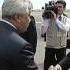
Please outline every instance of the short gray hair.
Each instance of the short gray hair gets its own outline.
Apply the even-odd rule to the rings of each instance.
[[[16,14],[20,15],[19,14],[23,15],[28,13],[29,15],[27,8],[26,4],[25,6],[25,1],[23,0],[6,0],[3,2],[2,9],[2,17],[11,16]]]
[[[25,4],[27,7],[28,12],[32,11],[33,7],[33,6],[30,0],[25,0]]]

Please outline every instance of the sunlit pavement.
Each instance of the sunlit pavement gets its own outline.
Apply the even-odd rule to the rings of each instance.
[[[35,61],[37,64],[39,68],[39,70],[43,70],[43,67],[44,57],[45,53],[44,55],[45,51],[44,48],[45,50],[45,42],[43,42],[40,40],[38,40],[37,49],[35,56]]]
[[[38,36],[37,45],[35,57],[35,62],[37,63],[39,70],[43,70],[43,65],[44,57],[45,53],[44,55],[45,51],[45,43],[42,37],[41,36],[41,28],[40,30],[41,26],[41,23],[38,23],[36,24],[37,28],[36,26],[37,30],[37,38]]]

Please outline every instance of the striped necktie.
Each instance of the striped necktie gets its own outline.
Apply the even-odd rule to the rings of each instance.
[[[60,22],[62,18],[60,15],[59,18]]]

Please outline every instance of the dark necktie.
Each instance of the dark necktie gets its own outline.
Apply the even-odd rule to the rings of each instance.
[[[59,16],[59,17],[60,22],[62,17],[60,16]]]

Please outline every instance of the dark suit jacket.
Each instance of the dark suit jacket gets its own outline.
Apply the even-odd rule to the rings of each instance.
[[[34,62],[34,55],[33,57],[34,53],[32,52],[33,50],[31,49],[31,45],[23,39],[16,33],[16,29],[14,28],[10,25],[5,22],[1,21],[0,22],[0,70],[37,70],[37,67]]]
[[[29,26],[26,32],[20,34],[21,38],[22,37],[31,44],[32,44],[33,52],[35,53],[36,52],[37,40],[37,36],[36,25],[35,20],[33,16],[30,16],[31,21],[30,22]]]
[[[70,67],[70,53],[68,53],[66,57],[62,58],[64,59],[60,61],[59,64],[62,68],[62,70],[68,70]]]

